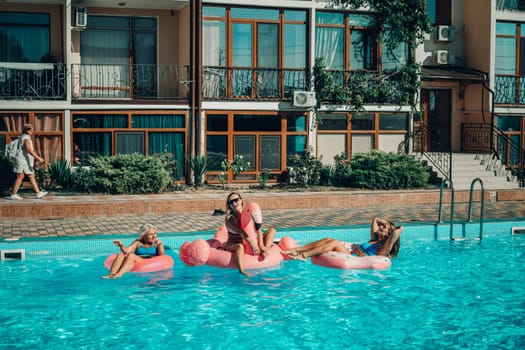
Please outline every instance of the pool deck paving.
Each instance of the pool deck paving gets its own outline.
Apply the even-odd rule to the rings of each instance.
[[[51,193],[43,199],[37,200],[32,192],[22,192],[23,200],[0,199],[0,238],[4,239],[134,234],[144,222],[155,224],[161,233],[184,233],[202,231],[215,231],[224,221],[225,199],[230,189],[208,191],[204,189],[149,195],[95,195],[67,196]],[[440,198],[442,198],[441,218],[445,223],[450,220],[452,191],[446,190],[441,194],[439,189],[376,191],[310,191],[275,191],[243,189],[239,190],[246,202],[256,201],[263,208],[264,225],[277,228],[316,227],[332,227],[366,225],[375,217],[385,217],[399,224],[416,223],[434,223],[439,221]],[[485,220],[523,220],[525,225],[525,190],[508,190],[484,191],[483,213]],[[468,218],[470,191],[454,191],[454,220],[461,222]],[[482,205],[481,190],[473,191],[471,219],[479,220]]]

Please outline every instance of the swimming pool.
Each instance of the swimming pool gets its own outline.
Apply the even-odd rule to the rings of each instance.
[[[166,348],[201,349],[246,348],[309,349],[348,347],[355,349],[391,348],[396,349],[465,349],[496,349],[525,348],[525,266],[524,262],[525,235],[510,235],[510,226],[525,226],[524,222],[486,224],[484,238],[481,244],[470,241],[451,243],[447,240],[449,227],[407,226],[403,234],[400,254],[388,271],[335,270],[297,261],[286,261],[281,266],[256,272],[253,278],[242,277],[237,271],[207,267],[185,267],[176,256],[174,269],[166,272],[127,275],[118,280],[103,280],[99,277],[107,272],[102,265],[106,255],[115,251],[108,237],[85,240],[37,240],[0,243],[0,249],[15,245],[26,249],[27,260],[2,262],[0,270],[0,322],[0,348],[67,349],[116,348],[123,349]],[[367,228],[285,231],[280,235],[290,235],[302,243],[327,236],[355,241],[366,240]],[[177,249],[182,242],[195,236],[161,235],[166,245]],[[475,233],[477,226],[473,225],[467,230]]]

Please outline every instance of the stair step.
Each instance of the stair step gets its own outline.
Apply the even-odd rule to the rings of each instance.
[[[474,179],[479,178],[482,180],[484,189],[516,189],[520,188],[518,182],[510,175],[508,171],[504,169],[499,160],[490,159],[489,155],[474,154],[452,153],[452,180],[454,185],[454,189],[469,189]],[[443,178],[443,176],[438,169],[434,167],[431,161],[428,160],[432,158],[432,152],[418,156],[419,161],[423,162],[430,166],[437,176]],[[481,187],[477,183],[474,188],[477,189]]]

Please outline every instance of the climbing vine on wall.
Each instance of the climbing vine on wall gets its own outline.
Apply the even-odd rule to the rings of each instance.
[[[365,104],[382,104],[411,105],[414,112],[417,113],[414,96],[419,91],[421,70],[419,65],[413,62],[413,57],[409,54],[409,63],[397,69],[374,72],[339,72],[327,70],[324,60],[320,58],[316,59],[314,67],[314,86],[317,98],[317,110],[323,103],[352,105],[355,110],[363,110]],[[330,0],[333,8],[349,10],[368,9],[374,14],[374,27],[380,29],[383,44],[390,49],[394,49],[401,43],[408,43],[411,48],[422,42],[425,34],[431,31],[431,26],[426,15],[425,0]]]
[[[407,42],[411,44],[415,44],[422,41],[425,33],[429,33],[431,29],[431,25],[426,14],[426,0],[330,0],[333,5],[344,9],[353,10],[368,8],[376,14],[376,26],[382,30],[385,28],[389,28],[389,36],[386,41],[395,48],[400,42]]]

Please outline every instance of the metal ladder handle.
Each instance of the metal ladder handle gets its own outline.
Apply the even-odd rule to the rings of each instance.
[[[450,182],[450,186],[453,193],[454,192],[452,180],[448,179],[446,179],[441,182],[440,187],[439,207],[438,210],[438,218],[437,223],[442,224],[443,224],[443,195],[444,187],[447,182]],[[452,193],[452,197],[453,199],[453,195]]]
[[[480,228],[479,239],[481,242],[483,229],[484,215],[484,202],[485,198],[484,193],[484,187],[482,179],[478,178],[475,178],[471,183],[470,190],[469,205],[467,222],[472,222],[472,213],[473,195],[474,185],[478,182],[480,183],[481,189],[481,196],[480,203],[481,201],[480,210]]]

